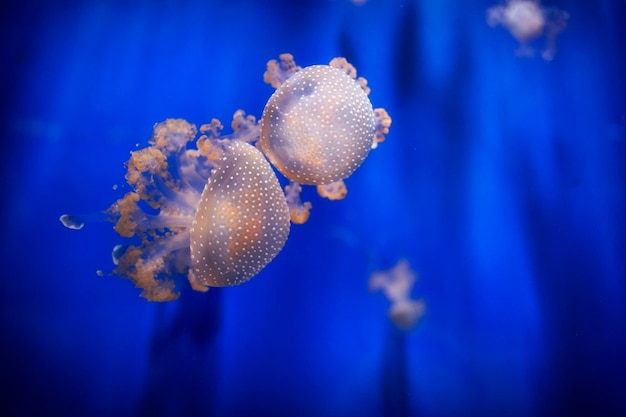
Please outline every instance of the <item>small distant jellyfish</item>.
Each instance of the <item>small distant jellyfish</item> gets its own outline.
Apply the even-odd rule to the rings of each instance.
[[[311,203],[300,201],[301,184],[316,185],[321,196],[331,199],[343,199],[348,191],[344,182],[361,164],[371,149],[384,140],[392,120],[384,109],[373,109],[367,97],[367,83],[345,59],[334,59],[329,66],[298,67],[290,54],[282,54],[279,61],[268,62],[264,80],[278,90],[267,103],[261,122],[241,109],[235,112],[231,123],[232,133],[222,136],[223,125],[217,118],[199,128],[183,119],[169,119],[155,125],[148,147],[132,152],[127,164],[126,182],[133,188],[101,214],[89,216],[64,215],[59,219],[67,228],[79,230],[89,221],[104,220],[113,222],[115,231],[123,237],[135,240],[131,244],[114,246],[113,253],[114,273],[131,280],[148,301],[172,301],[180,295],[175,289],[175,276],[184,274],[195,291],[206,291],[211,287],[223,287],[240,285],[255,276],[273,260],[286,244],[291,223],[300,224],[308,220]],[[290,180],[284,191],[269,162]]]
[[[505,0],[502,5],[490,7],[487,11],[487,23],[493,27],[500,25],[504,26],[521,45],[515,53],[519,56],[534,56],[534,50],[529,44],[540,37],[545,35],[546,45],[542,53],[542,58],[547,61],[553,60],[556,52],[555,40],[557,35],[566,28],[569,16],[567,12],[554,8],[541,7],[540,0]]]
[[[414,284],[417,279],[417,275],[411,268],[406,259],[400,259],[393,268],[386,271],[378,271],[371,274],[369,280],[369,285],[370,291],[382,291],[391,303],[388,312],[389,317],[394,324],[399,328],[403,330],[408,330],[414,327],[424,315],[426,306],[423,299],[415,300],[411,298],[411,291]]]

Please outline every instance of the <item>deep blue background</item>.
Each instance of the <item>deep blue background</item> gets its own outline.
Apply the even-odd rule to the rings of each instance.
[[[347,1],[31,1],[2,6],[0,86],[2,105],[2,221],[0,301],[0,373],[3,387],[0,415],[174,416],[193,415],[418,416],[626,415],[626,66],[625,1],[555,1],[548,3],[570,12],[569,27],[558,37],[555,61],[515,57],[516,42],[504,29],[487,27],[484,14],[493,1],[372,0],[360,8]],[[182,298],[171,304],[146,303],[128,281],[96,274],[96,269],[111,270],[110,249],[120,240],[108,224],[91,224],[79,233],[61,227],[60,213],[89,213],[105,208],[125,191],[123,164],[136,143],[146,144],[154,122],[178,116],[200,125],[216,116],[226,123],[238,107],[258,116],[273,89],[261,82],[266,61],[290,51],[302,66],[328,62],[333,56],[346,56],[370,82],[374,106],[387,108],[394,120],[390,135],[348,182],[349,194],[343,202],[328,202],[305,190],[314,205],[310,222],[293,228],[285,249],[259,276],[240,287],[195,294],[182,282]],[[387,300],[366,288],[370,272],[391,267],[399,257],[407,257],[420,276],[414,294],[427,300],[427,315],[415,331],[398,332],[386,318]]]

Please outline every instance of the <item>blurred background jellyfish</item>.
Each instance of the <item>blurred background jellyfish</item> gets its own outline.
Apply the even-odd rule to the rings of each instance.
[[[487,11],[487,23],[493,27],[500,25],[504,26],[520,44],[516,52],[517,56],[527,56],[531,58],[534,54],[534,50],[529,44],[543,35],[546,39],[546,44],[541,55],[544,60],[549,61],[554,58],[556,52],[555,37],[567,27],[568,13],[553,7],[542,7],[539,0],[505,0],[502,5],[490,7]]]
[[[239,109],[233,116],[231,135],[221,136],[223,126],[217,118],[199,128],[201,135],[192,147],[187,145],[196,139],[197,127],[182,119],[169,119],[155,126],[150,146],[132,153],[126,164],[126,181],[133,188],[98,217],[114,222],[116,232],[126,238],[139,237],[140,244],[114,247],[115,273],[131,280],[136,287],[142,289],[141,296],[151,301],[170,301],[178,298],[174,278],[180,274],[186,275],[193,289],[204,292],[209,288],[240,285],[256,275],[283,249],[289,235],[290,221],[299,224],[308,221],[311,204],[300,200],[301,184],[317,185],[319,195],[332,200],[343,199],[348,192],[343,180],[354,172],[388,132],[391,120],[384,109],[374,110],[367,96],[370,90],[365,79],[356,77],[356,69],[343,58],[336,58],[328,65],[317,65],[301,69],[290,54],[282,54],[279,61],[270,60],[263,79],[277,89],[267,103],[261,121]],[[67,228],[79,230],[89,218],[64,214],[60,219]],[[266,157],[290,182],[283,190]]]
[[[382,291],[387,298],[391,303],[388,312],[390,320],[399,328],[403,330],[408,330],[413,328],[421,319],[425,313],[426,305],[423,299],[415,299],[411,298],[411,291],[417,279],[417,275],[410,266],[409,262],[405,259],[399,259],[394,267],[388,270],[382,271],[377,271],[371,274],[369,278],[369,287],[370,291]]]

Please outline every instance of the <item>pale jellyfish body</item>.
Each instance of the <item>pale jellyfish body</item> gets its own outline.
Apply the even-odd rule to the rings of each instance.
[[[289,233],[289,210],[280,185],[269,164],[260,152],[249,144],[237,140],[225,146],[224,155],[220,164],[212,173],[203,192],[191,231],[191,261],[196,278],[202,285],[218,287],[238,285],[248,280],[260,272],[283,248]]]
[[[363,162],[371,150],[375,131],[375,120],[373,108],[363,88],[352,78],[340,69],[325,65],[315,65],[300,70],[286,80],[271,97],[266,106],[261,121],[261,137],[258,145],[271,162],[284,176],[297,183],[309,185],[329,184],[349,177]]]

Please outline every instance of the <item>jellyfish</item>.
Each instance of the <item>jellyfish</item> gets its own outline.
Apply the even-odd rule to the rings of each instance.
[[[493,27],[500,25],[504,26],[521,45],[515,53],[519,56],[534,56],[534,50],[528,44],[545,34],[546,46],[542,53],[542,58],[547,61],[553,60],[556,52],[555,37],[566,28],[568,16],[567,12],[554,8],[545,8],[540,5],[540,0],[505,0],[503,5],[493,6],[487,10],[487,23]]]
[[[148,147],[132,152],[127,164],[126,182],[133,188],[103,212],[93,216],[62,215],[60,220],[67,228],[80,230],[87,221],[102,220],[113,222],[115,231],[124,238],[135,239],[131,244],[117,246],[113,249],[114,273],[130,280],[141,292],[141,296],[150,301],[172,301],[179,297],[174,278],[185,274],[193,290],[204,292],[213,287],[225,287],[243,284],[255,276],[277,256],[287,242],[291,223],[304,224],[310,216],[311,202],[301,202],[302,185],[317,186],[319,196],[333,200],[343,199],[348,192],[344,181],[361,165],[371,150],[384,141],[392,121],[384,108],[374,109],[368,99],[369,88],[365,79],[356,77],[356,69],[343,58],[335,58],[329,65],[297,66],[291,54],[281,54],[278,60],[268,61],[264,81],[277,89],[266,104],[261,120],[238,109],[234,114],[230,134],[222,135],[224,127],[217,118],[199,128],[183,119],[168,119],[155,125]],[[283,190],[272,165],[290,181]]]
[[[263,112],[259,145],[263,152],[277,169],[290,180],[307,185],[327,184],[349,177],[363,162],[371,149],[375,126],[373,107],[364,90],[350,76],[340,69],[324,65],[314,65],[299,71],[282,83],[268,101]]]
[[[405,259],[399,259],[395,266],[388,270],[375,272],[370,275],[369,282],[370,291],[377,291],[382,290],[386,297],[391,303],[388,311],[388,315],[392,322],[399,328],[404,330],[408,330],[414,327],[424,315],[426,306],[423,299],[411,299],[411,291],[414,284],[417,279],[417,275],[411,268],[409,262]]]

